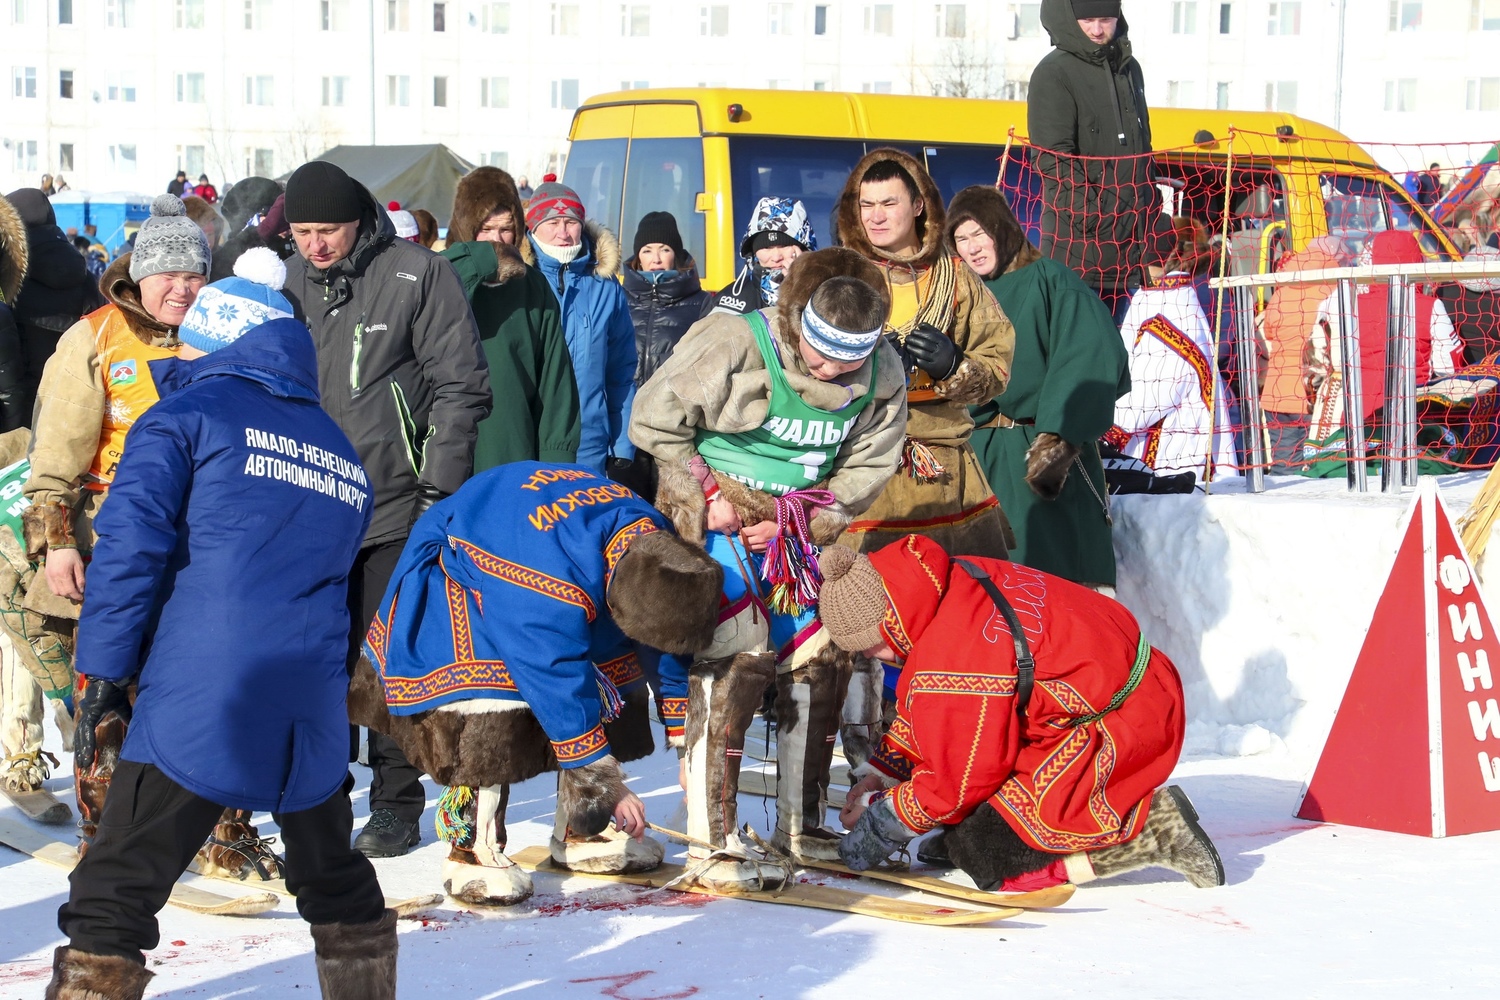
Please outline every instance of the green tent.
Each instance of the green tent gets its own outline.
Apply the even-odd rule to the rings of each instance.
[[[338,145],[316,158],[337,165],[366,186],[382,206],[396,200],[407,210],[422,208],[432,213],[441,228],[448,225],[458,180],[475,167],[443,144],[421,145]]]

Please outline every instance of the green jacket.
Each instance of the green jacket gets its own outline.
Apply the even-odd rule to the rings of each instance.
[[[989,403],[973,408],[976,426],[972,442],[1014,532],[1013,561],[1081,583],[1115,585],[1115,566],[1110,525],[1105,510],[1106,486],[1096,440],[1112,426],[1115,400],[1130,387],[1128,356],[1109,313],[1098,297],[1071,270],[1027,246],[1018,254],[1011,270],[985,282],[1016,329],[1013,376],[1004,393]],[[1078,447],[1087,481],[1075,463],[1057,500],[1048,501],[1037,496],[1025,482],[1026,453],[1038,433],[1054,433]],[[1000,413],[1019,425],[1007,428],[990,426]]]
[[[479,424],[473,472],[516,461],[574,462],[581,435],[579,397],[557,302],[539,271],[525,264],[516,250],[507,245],[478,241],[451,245],[442,252],[457,271],[471,305],[489,367],[494,406],[491,415]]]

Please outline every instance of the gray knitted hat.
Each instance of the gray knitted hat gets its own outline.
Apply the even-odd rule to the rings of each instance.
[[[137,282],[150,275],[169,272],[190,271],[207,276],[210,268],[210,248],[205,233],[187,214],[183,201],[174,195],[161,194],[151,204],[151,216],[142,225],[136,237],[129,268],[130,279]]]

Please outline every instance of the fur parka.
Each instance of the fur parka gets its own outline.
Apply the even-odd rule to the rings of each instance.
[[[446,239],[448,245],[473,241],[489,216],[501,212],[512,212],[518,238],[525,230],[525,213],[523,204],[511,175],[498,167],[480,166],[459,180],[456,191]]]

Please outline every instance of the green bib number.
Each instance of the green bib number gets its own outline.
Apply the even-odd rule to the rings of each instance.
[[[29,460],[24,459],[19,462],[0,470],[0,521],[12,531],[23,552],[26,551],[22,524],[22,513],[30,504],[23,494],[24,485],[29,477],[30,469]]]
[[[725,433],[701,429],[696,436],[696,448],[710,467],[763,492],[780,495],[809,487],[827,477],[851,425],[872,399],[875,380],[875,359],[871,362],[870,387],[863,396],[838,411],[826,411],[807,405],[788,383],[763,313],[754,312],[747,315],[768,372],[771,388],[766,418],[760,427],[741,433]]]

